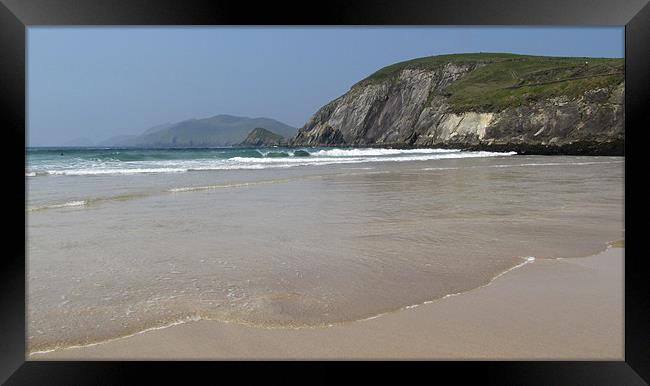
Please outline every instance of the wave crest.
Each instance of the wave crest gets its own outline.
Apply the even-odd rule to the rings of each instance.
[[[308,150],[301,149],[245,150],[229,150],[229,158],[224,158],[222,153],[211,158],[202,153],[200,158],[194,158],[188,154],[188,158],[164,159],[154,159],[135,161],[103,161],[81,160],[77,158],[58,160],[46,160],[41,164],[30,165],[26,173],[26,177],[36,177],[44,175],[61,176],[88,176],[181,173],[196,171],[211,171],[222,170],[282,168],[301,166],[316,166],[336,164],[354,164],[363,163],[420,161],[444,159],[494,157],[515,155],[515,152],[462,151],[455,149],[397,149],[365,148],[345,149],[334,148]]]

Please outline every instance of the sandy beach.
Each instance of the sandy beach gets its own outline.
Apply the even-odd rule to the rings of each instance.
[[[136,360],[159,359],[427,359],[563,359],[622,360],[624,353],[624,248],[611,247],[601,253],[590,257],[561,259],[538,259],[497,277],[488,285],[426,304],[382,315],[369,320],[344,323],[330,327],[291,329],[270,329],[206,320],[186,323],[80,348],[71,348],[30,356],[28,360],[106,360],[115,359]]]
[[[27,242],[27,346],[30,359],[234,359],[249,358],[594,359],[621,359],[623,351],[623,265],[621,248],[594,257],[612,241],[624,239],[623,158],[558,157],[470,154],[429,150],[426,161],[406,151],[402,161],[368,161],[353,165],[344,163],[295,167],[95,176],[38,176],[29,180]],[[328,162],[341,162],[341,156],[322,156]],[[374,154],[378,149],[348,151]]]
[[[625,65],[622,28],[608,30],[550,31],[532,28],[470,30],[417,28],[367,29],[275,28],[189,29],[112,31],[31,31],[28,37],[29,106],[25,142],[25,360],[403,360],[622,360],[624,355],[625,123]],[[500,44],[499,52],[483,47],[487,35]],[[108,43],[96,49],[89,37]],[[387,42],[397,42],[398,51],[389,52]],[[467,42],[467,32],[482,38]]]

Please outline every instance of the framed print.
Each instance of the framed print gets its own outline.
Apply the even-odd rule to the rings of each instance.
[[[645,1],[495,2],[333,2],[314,8],[267,3],[138,1],[128,3],[2,0],[0,44],[6,169],[14,181],[7,184],[8,246],[3,263],[1,378],[9,384],[54,383],[124,383],[143,369],[166,378],[176,372],[225,371],[263,374],[292,365],[337,381],[326,369],[360,366],[378,378],[405,367],[498,384],[646,384],[649,375],[647,270],[636,224],[646,191],[632,166],[642,165],[643,127],[647,127],[649,7]],[[12,204],[23,196],[25,208]]]

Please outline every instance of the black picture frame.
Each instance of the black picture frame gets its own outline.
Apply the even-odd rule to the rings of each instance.
[[[345,369],[369,365],[359,362],[291,362],[275,363],[205,362],[200,364],[184,362],[31,362],[25,360],[25,251],[26,239],[21,226],[26,224],[26,214],[18,203],[25,198],[24,165],[17,165],[25,158],[26,98],[25,79],[26,28],[31,26],[82,25],[385,25],[625,25],[626,78],[625,101],[627,134],[625,144],[625,219],[630,225],[633,218],[642,216],[647,189],[632,179],[632,165],[643,165],[643,131],[650,129],[647,107],[650,100],[650,6],[646,0],[553,0],[549,1],[515,0],[488,1],[472,0],[438,1],[414,0],[401,2],[332,0],[320,3],[238,2],[234,0],[203,1],[137,0],[120,2],[96,0],[0,0],[0,113],[4,140],[3,157],[13,163],[5,176],[4,203],[6,247],[0,262],[0,381],[9,384],[126,384],[135,373],[155,374],[167,380],[182,379],[207,370],[216,384],[225,370],[247,384],[251,376],[262,375],[267,382],[276,375],[287,381],[286,375],[277,374],[278,370],[286,370],[289,365],[313,372],[312,381],[338,381],[339,377],[329,368]],[[371,369],[373,375],[385,379],[403,366],[416,367],[437,379],[447,375],[456,381],[471,380],[499,384],[564,384],[583,385],[646,384],[650,379],[650,304],[647,267],[641,245],[643,227],[631,225],[626,229],[625,262],[625,359],[619,362],[599,362],[521,361],[383,363]],[[215,366],[219,367],[220,373],[214,374]]]

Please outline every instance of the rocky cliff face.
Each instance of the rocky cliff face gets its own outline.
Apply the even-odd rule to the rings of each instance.
[[[502,57],[481,56],[477,58],[460,56],[436,57],[435,61],[398,64],[386,69],[353,86],[349,92],[329,103],[316,112],[289,143],[295,146],[357,146],[446,147],[498,150],[513,150],[525,153],[576,154],[622,154],[624,134],[624,87],[622,61],[532,57],[511,55]]]

